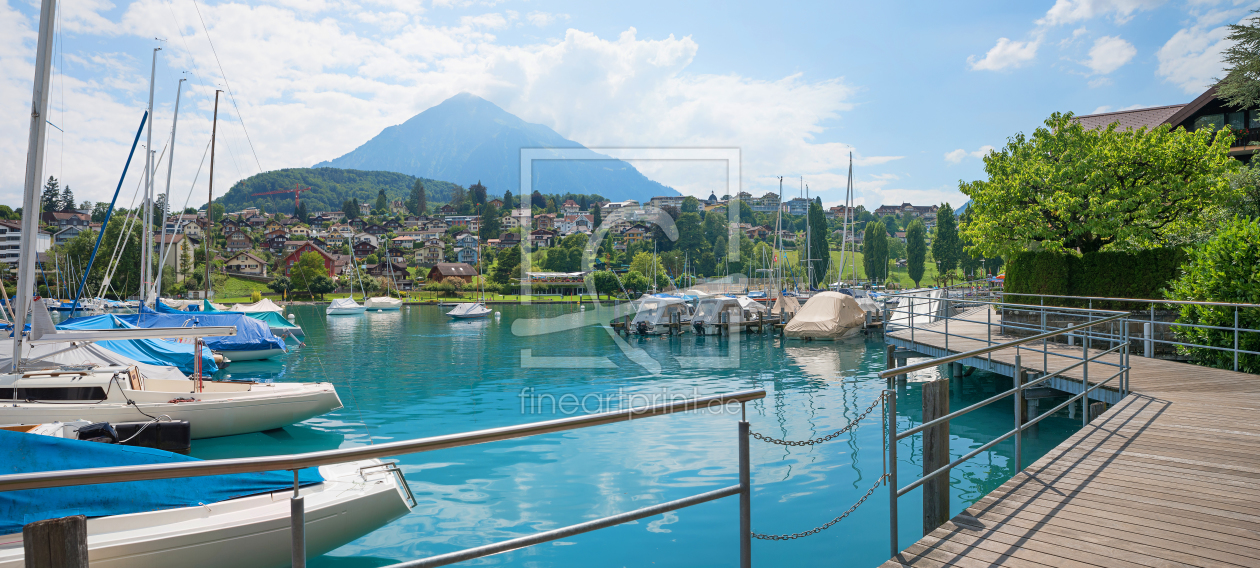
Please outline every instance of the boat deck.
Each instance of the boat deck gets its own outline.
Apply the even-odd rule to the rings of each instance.
[[[1131,357],[1131,394],[990,494],[885,563],[883,567],[1006,566],[1031,567],[1260,566],[1260,419],[1260,376],[1163,360]],[[913,343],[907,330],[888,334],[889,343],[926,353],[960,352],[984,346],[989,331],[998,339],[998,330],[981,324],[950,322],[950,333],[963,333],[979,339],[951,337],[947,349],[942,335],[916,332]],[[993,360],[1014,367],[1014,349],[993,353]],[[1022,366],[1041,368],[1040,345],[1033,365],[1026,350]],[[1066,358],[1055,365],[1051,356],[1051,371],[1068,365]]]

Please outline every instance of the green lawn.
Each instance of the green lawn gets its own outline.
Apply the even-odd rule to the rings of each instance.
[[[865,280],[866,276],[863,264],[863,253],[846,252],[845,257],[845,268],[842,280],[851,281],[853,272],[856,268],[857,280]],[[890,274],[890,281],[899,283],[903,288],[911,288],[915,286],[908,274],[908,268],[902,267],[892,267]],[[930,261],[925,263],[925,273],[919,284],[919,286],[936,286],[935,277],[937,273],[937,267]],[[787,250],[784,257],[787,262],[796,263],[798,256],[798,251]],[[830,250],[833,270],[840,262],[840,251]]]

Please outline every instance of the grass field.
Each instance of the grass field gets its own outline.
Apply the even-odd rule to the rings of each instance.
[[[846,252],[845,257],[845,268],[842,280],[853,281],[853,271],[855,268],[858,280],[866,280],[866,276],[863,264],[863,253]],[[914,283],[909,276],[907,267],[893,267],[890,272],[890,281],[895,282],[906,288],[914,288]],[[926,263],[924,276],[920,281],[919,286],[934,286],[937,269],[934,263],[930,261]],[[840,251],[830,250],[833,274],[836,266],[840,264]],[[798,257],[798,251],[785,251],[785,261],[795,263]]]

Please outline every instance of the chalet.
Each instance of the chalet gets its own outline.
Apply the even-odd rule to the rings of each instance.
[[[265,224],[264,229],[265,231],[270,232],[283,228],[283,226],[278,220],[272,219]]]
[[[491,200],[486,204],[493,205],[496,209],[501,210],[505,203],[501,200],[496,198]]]
[[[439,214],[444,215],[453,215],[458,211],[454,208],[448,204],[443,206],[437,210]]]
[[[334,275],[338,276],[349,273],[354,265],[354,260],[352,255],[335,254],[334,253],[329,255],[334,259]]]
[[[446,223],[451,227],[459,227],[474,232],[479,231],[480,218],[476,216],[454,216],[446,218]]]
[[[361,242],[367,242],[375,246],[379,247],[381,242],[380,238],[375,235],[366,232],[353,235],[349,240],[351,246]]]
[[[646,227],[642,225],[636,224],[624,229],[620,234],[621,241],[626,244],[644,240],[648,233]]]
[[[435,220],[430,222],[425,225],[425,230],[435,230],[444,233],[450,228],[450,225],[443,221],[439,220]]]
[[[1172,129],[1181,128],[1191,131],[1207,128],[1218,130],[1229,129],[1236,134],[1228,155],[1246,163],[1260,148],[1260,109],[1241,109],[1232,107],[1216,96],[1217,87],[1213,86],[1192,101],[1185,104],[1143,108],[1121,111],[1078,116],[1073,119],[1088,129],[1105,128],[1114,123],[1120,130],[1145,128],[1152,129],[1165,124],[1170,125]]]
[[[315,253],[323,257],[326,274],[330,275],[334,274],[335,264],[333,257],[322,249],[310,242],[305,242],[284,257],[280,264],[284,269],[284,274],[289,275],[292,265],[299,261],[302,255],[308,253]]]
[[[308,243],[310,241],[304,240],[291,240],[285,242],[282,254],[286,254],[290,253]]]
[[[364,227],[368,224],[364,220],[360,218],[352,219],[348,224],[355,233],[363,232]]]
[[[379,237],[389,232],[384,226],[377,224],[372,224],[365,227],[363,231],[372,235]]]
[[[379,248],[370,242],[364,241],[360,241],[352,244],[352,249],[353,253],[356,258],[363,258],[376,253]]]
[[[45,212],[41,214],[41,222],[47,225],[54,227],[58,230],[72,226],[76,226],[86,228],[91,220],[90,215],[72,211],[67,212]]]
[[[397,263],[381,262],[373,265],[367,265],[366,272],[370,275],[376,277],[404,277],[408,274],[406,263]]]
[[[404,249],[396,247],[391,247],[387,249],[388,259],[392,262],[406,266],[407,262],[407,254],[410,253],[410,249]]]
[[[565,201],[561,207],[561,212],[566,215],[576,215],[580,210],[578,203],[577,203],[571,199]]]
[[[593,215],[587,215],[571,214],[557,220],[558,230],[561,234],[571,234],[579,232],[588,233],[592,233]]]
[[[406,249],[413,249],[416,239],[410,236],[398,236],[391,240],[391,244],[395,247]]]
[[[234,253],[252,249],[252,242],[248,234],[238,228],[230,233],[227,234],[225,250],[229,253]]]
[[[334,231],[329,231],[321,238],[331,247],[336,247],[338,248],[342,246],[347,242],[345,237],[340,232]]]
[[[371,214],[371,204],[365,202],[360,204],[360,215],[365,216]]]
[[[246,218],[246,222],[250,227],[255,228],[259,228],[265,226],[267,219],[261,215],[256,214],[250,216]]]
[[[521,240],[519,233],[510,232],[506,232],[501,234],[496,245],[496,249],[507,249],[520,244]]]
[[[237,230],[240,228],[240,223],[232,219],[225,218],[219,221],[221,233],[225,235]]]
[[[336,224],[331,227],[329,231],[340,233],[343,237],[348,238],[353,235],[356,231],[351,225],[345,224]]]
[[[278,229],[265,235],[262,245],[274,254],[284,254],[285,245],[288,241],[288,237],[282,229]]]
[[[404,225],[399,221],[395,219],[389,219],[383,224],[384,228],[388,231],[396,231],[401,229]]]
[[[328,242],[321,238],[316,237],[309,240],[321,248],[325,250],[329,250],[329,246]]]
[[[533,221],[534,227],[541,229],[553,229],[555,225],[555,214],[540,214],[534,216]]]
[[[267,276],[267,263],[262,259],[249,252],[240,252],[227,260],[224,265],[227,272],[231,273],[265,277]]]
[[[417,227],[421,225],[422,221],[420,216],[410,215],[404,218],[403,225],[406,227]]]
[[[744,230],[750,239],[764,239],[772,233],[772,230],[764,226],[757,226]]]
[[[454,245],[454,251],[456,255],[457,262],[467,263],[474,265],[478,264],[479,254],[479,247],[480,243],[477,237],[468,233],[462,233],[456,237]]]
[[[881,217],[889,215],[900,218],[904,215],[908,215],[912,218],[918,218],[931,219],[934,223],[936,214],[939,209],[939,205],[921,206],[915,206],[909,203],[903,203],[900,205],[882,205],[873,212],[874,215]]]
[[[59,246],[63,245],[79,235],[82,232],[89,230],[88,226],[74,225],[69,225],[54,233],[52,237],[52,244]]]
[[[534,249],[551,247],[554,243],[554,240],[556,235],[555,231],[544,229],[538,229],[530,232],[530,244]]]
[[[416,260],[419,265],[432,266],[444,261],[445,244],[439,239],[434,238],[426,241],[424,246],[420,251],[416,252]]]
[[[303,237],[309,237],[311,232],[308,226],[299,225],[288,228],[288,233],[290,238]]]
[[[467,263],[438,263],[429,270],[428,281],[439,282],[448,277],[454,277],[459,278],[466,283],[471,283],[472,279],[478,275],[477,270]]]
[[[426,241],[433,238],[439,239],[446,234],[446,229],[431,228],[420,232],[419,236],[417,238],[422,241]]]

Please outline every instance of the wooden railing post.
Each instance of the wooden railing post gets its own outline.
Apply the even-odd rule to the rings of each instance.
[[[33,522],[23,526],[23,543],[26,568],[88,568],[88,556],[86,519],[85,515],[72,516]]]

